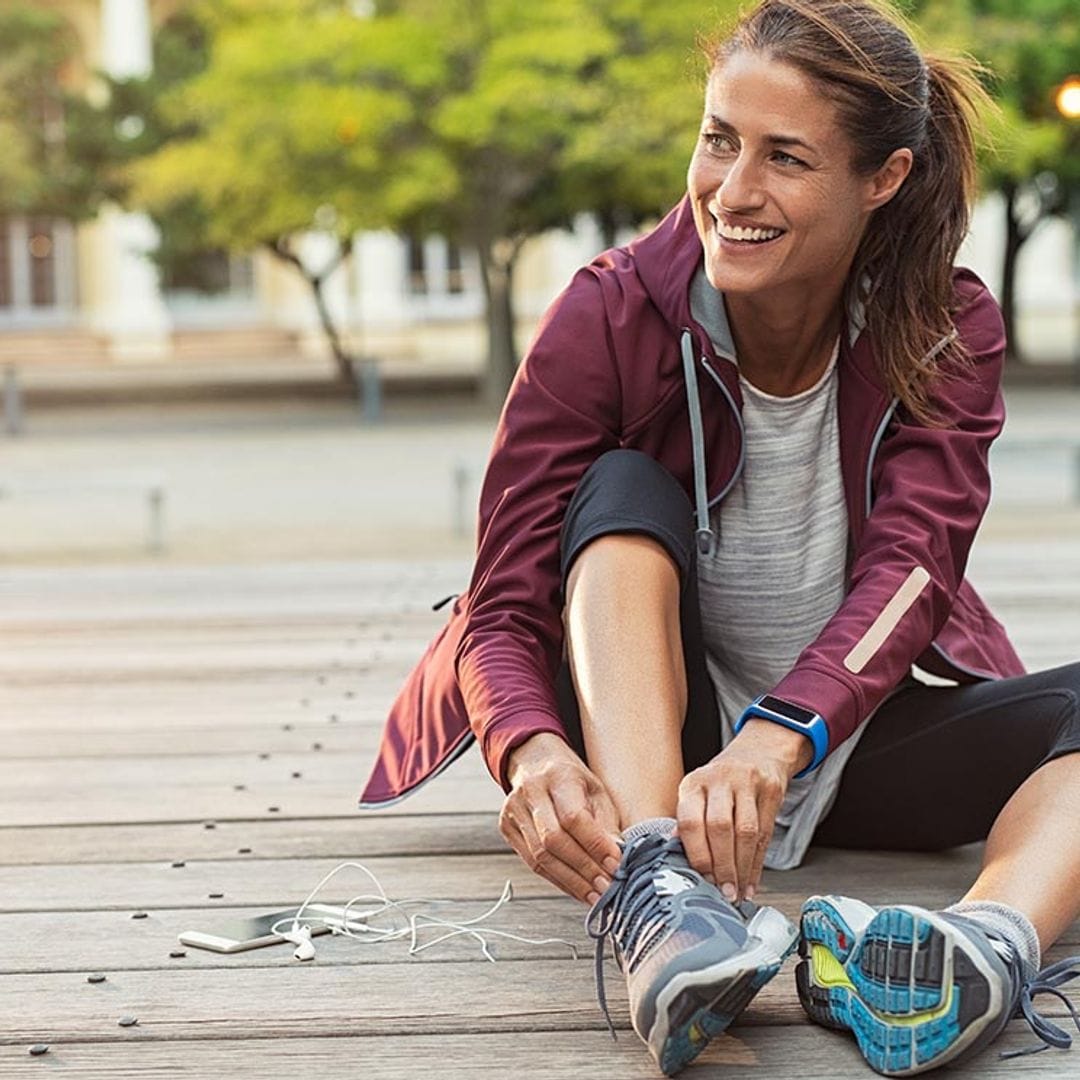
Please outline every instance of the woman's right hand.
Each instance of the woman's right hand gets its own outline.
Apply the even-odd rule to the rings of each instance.
[[[606,788],[563,738],[542,731],[517,747],[510,755],[508,777],[512,786],[500,812],[499,830],[510,845],[533,871],[576,899],[591,905],[608,886],[620,860],[618,812]]]

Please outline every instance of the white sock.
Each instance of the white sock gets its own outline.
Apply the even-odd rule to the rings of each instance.
[[[1037,974],[1041,963],[1041,952],[1037,934],[1031,921],[1021,912],[1001,902],[981,901],[963,901],[952,905],[944,910],[971,919],[986,927],[1013,946],[1022,963],[1025,979],[1032,978]]]
[[[672,836],[677,826],[677,820],[669,817],[658,817],[643,820],[634,824],[623,830],[622,835],[623,842],[629,842],[639,837],[651,834],[658,834],[668,837]]]

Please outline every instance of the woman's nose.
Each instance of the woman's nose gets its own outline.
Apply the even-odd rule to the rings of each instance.
[[[752,162],[744,155],[740,155],[738,159],[730,166],[717,191],[717,199],[720,205],[730,210],[760,205],[763,197],[759,176]]]

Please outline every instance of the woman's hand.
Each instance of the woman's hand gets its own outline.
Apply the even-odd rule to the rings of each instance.
[[[592,904],[607,887],[620,861],[618,813],[605,787],[564,740],[550,733],[537,734],[515,749],[510,755],[508,775],[512,788],[503,805],[498,823],[502,835],[531,869],[574,898]]]
[[[791,777],[810,763],[814,747],[804,735],[767,720],[751,719],[729,745],[706,765],[686,775],[680,785],[677,813],[678,832],[692,868],[715,881],[729,900],[752,898],[759,885],[766,851]]]

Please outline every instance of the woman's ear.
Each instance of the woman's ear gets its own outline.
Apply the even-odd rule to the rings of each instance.
[[[866,207],[868,211],[876,209],[891,200],[903,184],[911,170],[913,162],[913,154],[909,148],[904,147],[893,151],[885,162],[870,179]]]

